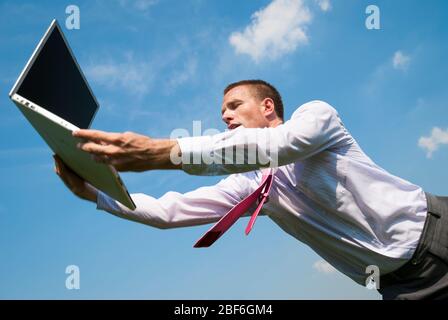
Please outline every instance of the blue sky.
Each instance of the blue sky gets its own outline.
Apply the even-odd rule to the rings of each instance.
[[[52,19],[58,19],[101,105],[93,125],[96,129],[119,132],[129,130],[155,137],[168,137],[174,128],[185,128],[191,132],[193,120],[202,120],[202,131],[209,128],[226,129],[219,118],[222,89],[230,82],[251,78],[265,79],[275,85],[283,95],[286,119],[300,105],[312,99],[324,99],[338,110],[346,126],[367,154],[383,168],[436,194],[448,195],[448,169],[448,85],[447,2],[440,0],[425,1],[409,0],[383,1],[254,0],[233,2],[214,0],[124,0],[120,1],[0,1],[0,172],[3,179],[0,185],[0,298],[71,299],[89,298],[140,299],[380,299],[378,294],[354,283],[347,277],[331,269],[309,248],[287,235],[267,218],[259,219],[249,238],[244,235],[244,223],[239,223],[209,250],[198,250],[191,247],[208,226],[168,230],[159,230],[120,219],[95,209],[95,205],[76,199],[53,172],[52,153],[9,99],[7,94]],[[131,193],[143,192],[158,198],[169,190],[184,192],[219,181],[222,177],[194,177],[181,172],[154,172],[122,174]],[[366,7],[372,3],[380,8],[380,30],[369,30],[365,27]],[[65,7],[76,4],[82,16],[80,30],[67,30]],[[81,290],[66,290],[67,265],[78,265],[81,275]]]

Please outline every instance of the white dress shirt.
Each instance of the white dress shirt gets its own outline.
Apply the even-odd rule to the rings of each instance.
[[[191,174],[206,175],[231,174],[213,186],[202,187],[184,194],[169,192],[157,199],[144,194],[131,194],[137,207],[136,211],[131,211],[103,193],[99,193],[97,207],[121,217],[159,228],[183,227],[216,222],[231,208],[257,188],[261,180],[260,163],[248,164],[248,154],[244,154],[245,164],[225,163],[226,150],[233,147],[240,147],[247,151],[254,145],[263,157],[278,165],[268,202],[264,205],[261,214],[269,217],[287,233],[310,246],[314,251],[341,272],[364,286],[367,277],[366,266],[377,265],[382,275],[396,270],[410,259],[417,246],[427,213],[426,197],[421,187],[393,175],[376,165],[363,151],[344,126],[336,110],[327,103],[320,101],[312,101],[299,107],[293,114],[290,120],[274,128],[239,128],[211,136],[178,138],[184,162],[183,170]],[[205,154],[215,159],[213,164],[200,159]]]

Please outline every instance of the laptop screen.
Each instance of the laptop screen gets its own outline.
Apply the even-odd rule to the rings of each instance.
[[[90,91],[76,63],[69,50],[57,25],[55,25],[42,48],[17,91],[18,94],[80,128],[88,128],[93,118],[98,107],[97,103]]]

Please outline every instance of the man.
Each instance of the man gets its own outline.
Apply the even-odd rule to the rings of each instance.
[[[78,147],[94,156],[97,161],[111,164],[121,171],[140,171],[158,169],[182,169],[190,174],[203,175],[231,174],[214,186],[203,187],[184,194],[169,192],[158,199],[142,194],[132,194],[137,209],[132,211],[91,186],[72,172],[56,157],[56,171],[68,187],[78,196],[96,203],[98,208],[118,216],[159,228],[182,227],[216,222],[234,206],[258,187],[262,177],[260,169],[269,165],[275,167],[274,180],[268,201],[262,211],[286,232],[309,246],[332,265],[361,285],[366,285],[366,268],[373,265],[378,267],[381,274],[379,289],[384,299],[448,298],[448,199],[425,193],[420,187],[393,175],[376,165],[363,151],[344,126],[336,110],[324,101],[313,101],[300,106],[288,121],[283,122],[283,107],[280,95],[272,85],[260,80],[245,80],[230,85],[225,89],[221,116],[230,131],[209,136],[159,140],[129,132],[121,134],[89,130],[80,130],[74,134],[87,140]],[[223,161],[229,149],[240,148],[243,161]],[[254,146],[259,157],[253,162],[248,161]],[[215,161],[208,163],[203,155],[210,155]]]

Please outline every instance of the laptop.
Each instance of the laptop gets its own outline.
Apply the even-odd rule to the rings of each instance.
[[[67,166],[92,185],[133,211],[136,207],[119,175],[113,166],[99,163],[93,160],[89,154],[77,148],[76,144],[84,140],[72,136],[72,131],[89,128],[99,108],[99,105],[69,46],[67,41],[57,21],[53,20],[28,61],[9,94],[11,99],[52,150],[62,159]]]

